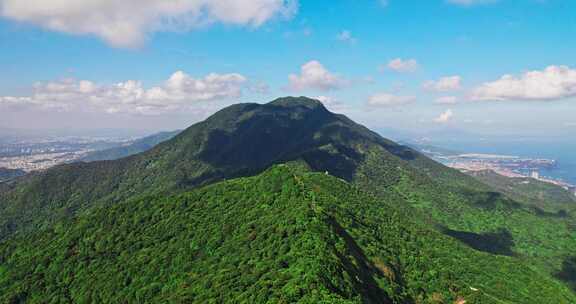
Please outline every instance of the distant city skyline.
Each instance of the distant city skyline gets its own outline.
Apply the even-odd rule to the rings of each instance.
[[[105,128],[159,130],[181,129],[201,120],[223,107],[236,102],[266,102],[285,95],[307,96],[319,99],[331,110],[343,113],[374,129],[395,129],[418,133],[459,131],[477,134],[568,135],[576,131],[576,2],[568,0],[427,0],[373,0],[361,1],[343,0],[326,2],[303,0],[227,0],[135,1],[72,1],[0,0],[0,128],[21,129],[92,129]]]

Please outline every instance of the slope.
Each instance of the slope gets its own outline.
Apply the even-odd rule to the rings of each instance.
[[[483,171],[475,171],[467,173],[482,182],[505,194],[511,198],[521,202],[525,202],[537,208],[543,209],[543,211],[565,213],[566,210],[576,209],[576,197],[570,192],[559,186],[541,181],[531,178],[511,178],[500,175],[493,171],[489,170]]]
[[[311,173],[280,164],[255,177],[235,179],[171,197],[156,196],[122,202],[108,208],[100,208],[71,221],[61,223],[48,231],[36,233],[33,238],[13,239],[0,246],[0,299],[4,302],[44,303],[48,302],[71,303],[93,302],[104,303],[350,303],[477,303],[573,303],[576,299],[564,286],[534,271],[511,258],[477,252],[417,222],[393,207],[396,202],[381,201],[343,181],[322,173]]]
[[[431,165],[419,160],[409,162],[408,165],[394,167],[390,162],[382,159],[382,153],[375,151],[368,154],[364,162],[357,168],[353,183],[359,187],[375,194],[380,197],[395,197],[395,201],[406,202],[405,210],[417,218],[434,226],[444,233],[477,250],[499,255],[511,256],[522,260],[535,269],[561,279],[576,287],[576,275],[575,268],[571,266],[575,258],[574,253],[576,249],[576,222],[572,213],[566,213],[559,217],[557,213],[550,213],[535,209],[530,205],[515,201],[470,177],[446,168],[429,169]],[[394,178],[392,183],[381,177],[390,175]],[[409,170],[414,166],[418,170]]]
[[[106,205],[137,195],[181,191],[219,180],[258,173],[275,163],[293,159],[305,158],[315,170],[328,171],[332,174],[350,180],[357,166],[362,160],[362,146],[378,145],[384,147],[391,161],[399,158],[390,153],[403,153],[401,147],[356,124],[345,117],[328,112],[320,102],[305,98],[283,98],[265,105],[253,104],[239,104],[223,109],[206,120],[192,126],[175,137],[144,153],[113,161],[69,164],[31,175],[17,183],[0,186],[0,240],[20,231],[27,231],[49,225],[58,219],[73,216],[93,206]]]

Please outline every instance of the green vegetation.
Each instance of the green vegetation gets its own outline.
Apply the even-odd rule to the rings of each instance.
[[[354,183],[363,189],[367,189],[381,197],[397,196],[399,205],[402,199],[407,202],[405,209],[447,234],[478,250],[496,254],[512,256],[551,276],[556,276],[576,249],[576,221],[572,215],[558,216],[541,212],[530,205],[512,200],[473,179],[454,170],[432,170],[428,172],[423,169],[414,171],[405,166],[394,169],[390,162],[382,159],[383,154],[376,151],[369,154],[364,164],[359,167]],[[395,181],[391,182],[381,178],[394,171]],[[422,165],[417,162],[412,164],[421,169]],[[394,189],[394,193],[390,193],[390,188]]]
[[[76,303],[89,302],[108,303],[133,302],[262,303],[453,303],[459,300],[469,303],[573,303],[576,299],[566,287],[511,258],[477,252],[395,210],[393,202],[381,201],[329,175],[302,172],[281,164],[256,177],[235,179],[171,197],[151,197],[119,203],[110,208],[99,208],[70,222],[66,222],[31,237],[10,240],[0,250],[0,292],[3,302],[47,303],[52,302]]]
[[[197,186],[225,179],[256,174],[274,164],[295,159],[306,159],[315,170],[324,171],[328,170],[334,175],[351,179],[362,156],[355,148],[357,144],[372,145],[385,145],[391,149],[399,149],[398,145],[386,140],[343,116],[330,113],[319,102],[304,98],[284,98],[265,105],[251,104],[239,104],[223,109],[206,120],[194,125],[173,138],[146,152],[114,161],[69,164],[31,175],[16,184],[0,185],[0,240],[15,233],[31,231],[52,225],[56,221],[74,216],[96,206],[104,206],[133,197],[158,193],[170,194],[191,189]]]
[[[393,143],[344,117],[327,111],[318,101],[302,98],[282,98],[267,104],[241,104],[228,107],[148,151],[118,160],[69,164],[0,185],[0,286],[6,300],[42,302],[40,295],[50,295],[53,302],[125,302],[141,302],[145,299],[154,302],[301,302],[450,303],[466,299],[467,303],[575,303],[574,294],[568,287],[576,288],[576,222],[570,209],[561,214],[523,198],[501,193],[476,179],[432,161],[412,149]],[[301,170],[274,165],[295,162]],[[544,196],[541,203],[552,207],[551,197]]]
[[[150,150],[155,146],[163,142],[172,138],[182,131],[179,130],[178,131],[162,132],[139,139],[128,145],[101,150],[92,152],[83,157],[79,161],[89,162],[107,160],[113,160],[126,157]]]

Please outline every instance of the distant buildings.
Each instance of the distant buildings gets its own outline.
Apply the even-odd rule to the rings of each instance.
[[[449,167],[465,172],[490,170],[507,177],[514,178],[524,178],[529,177],[544,182],[553,184],[561,187],[571,192],[576,196],[576,186],[562,180],[540,175],[541,170],[547,170],[555,168],[559,165],[555,159],[531,158],[523,158],[516,156],[474,153],[460,154],[439,151],[429,148],[420,150],[430,157]]]
[[[11,169],[19,169],[28,172],[44,170],[57,165],[74,161],[80,158],[92,150],[78,150],[80,151],[57,153],[48,153],[38,154],[7,157],[0,157],[0,167]]]

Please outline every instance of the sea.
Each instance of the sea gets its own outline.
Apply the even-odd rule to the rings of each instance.
[[[540,171],[541,175],[562,180],[576,186],[576,141],[568,140],[541,140],[527,141],[505,140],[487,140],[479,141],[457,140],[442,140],[431,143],[435,146],[465,153],[481,153],[516,156],[528,158],[540,158],[553,159],[557,161],[557,167],[550,169]]]

